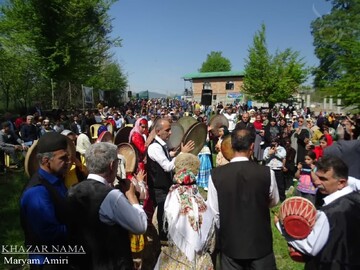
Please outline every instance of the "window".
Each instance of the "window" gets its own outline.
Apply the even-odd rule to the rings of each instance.
[[[228,90],[234,90],[234,83],[231,81],[230,81],[226,82],[226,84],[225,89]]]
[[[203,89],[207,89],[211,90],[211,83],[209,82],[204,82],[203,85]]]

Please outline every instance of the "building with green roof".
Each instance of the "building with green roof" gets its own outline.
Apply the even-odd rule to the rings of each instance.
[[[214,105],[221,101],[225,104],[232,103],[236,100],[237,101],[243,101],[243,97],[242,88],[243,83],[244,73],[240,71],[230,71],[226,72],[208,72],[190,73],[183,76],[184,81],[190,83],[193,95],[193,99],[200,103],[203,90],[212,90],[212,105]]]

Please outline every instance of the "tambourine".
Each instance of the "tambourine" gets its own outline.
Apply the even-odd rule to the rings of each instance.
[[[206,141],[207,133],[207,127],[205,123],[200,122],[196,122],[195,124],[191,126],[185,134],[182,141],[184,145],[189,141],[191,140],[195,142],[194,149],[189,153],[196,155],[200,152],[204,145]]]
[[[119,145],[121,143],[128,143],[129,141],[129,136],[132,129],[132,127],[126,126],[121,128],[120,128],[116,133],[114,137],[114,143],[115,145]]]
[[[229,133],[228,135],[226,135],[221,143],[221,152],[225,158],[225,159],[229,161],[234,157],[235,153],[232,147],[232,143],[231,136]]]
[[[131,144],[129,143],[121,143],[117,146],[118,148],[118,154],[120,154],[125,157],[126,163],[125,162],[125,167],[126,173],[134,173],[136,170],[138,166],[138,156],[136,148]]]
[[[167,145],[170,150],[172,150],[178,148],[181,144],[184,134],[184,130],[181,124],[175,122],[171,124],[171,134],[167,142]]]
[[[185,135],[187,132],[190,128],[192,126],[196,123],[199,122],[193,117],[189,116],[186,116],[179,118],[180,119],[176,122],[178,123],[183,127],[183,131]]]
[[[222,125],[223,126],[229,127],[229,122],[227,118],[224,115],[220,114],[219,115],[215,115],[215,116],[211,118],[209,125],[211,129],[211,131],[215,137],[219,137],[219,129]]]
[[[316,219],[316,209],[314,205],[308,200],[302,197],[295,196],[287,199],[282,203],[279,212],[279,219],[283,226],[287,234],[296,239],[303,239],[307,237],[310,233],[315,223]]]

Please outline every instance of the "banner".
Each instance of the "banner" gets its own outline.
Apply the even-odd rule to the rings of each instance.
[[[240,99],[242,96],[242,94],[240,93],[227,93],[227,98],[229,98]]]
[[[93,98],[93,87],[89,87],[83,86],[83,99],[85,104],[92,104],[94,103]]]

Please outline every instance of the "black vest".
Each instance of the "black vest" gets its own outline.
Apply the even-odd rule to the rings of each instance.
[[[71,215],[69,225],[69,236],[70,242],[74,245],[82,245],[87,255],[73,255],[72,261],[76,269],[92,270],[121,269],[133,269],[130,246],[129,232],[119,225],[108,225],[100,221],[99,216],[99,212],[101,204],[112,188],[94,180],[87,179],[69,189],[68,194],[68,201],[71,211]]]
[[[360,194],[356,192],[353,192],[337,199],[328,205],[321,208],[321,209],[327,216],[330,226],[330,231],[328,240],[324,247],[317,256],[310,258],[310,261],[306,265],[306,269],[322,269],[326,270],[349,269],[353,270],[360,269]]]
[[[272,243],[272,234],[270,221],[269,200],[269,193],[271,181],[270,167],[262,166],[250,161],[241,161],[230,163],[212,170],[212,179],[217,191],[220,217],[220,225],[219,238],[221,251],[229,257],[236,259],[253,259],[260,258],[273,252]]]
[[[147,154],[147,164],[146,166],[148,179],[147,180],[148,188],[149,186],[150,196],[155,203],[156,201],[154,197],[156,196],[151,192],[155,189],[159,189],[162,190],[167,193],[169,189],[173,183],[172,178],[172,172],[165,172],[161,166],[155,161],[153,161]],[[162,146],[164,153],[166,153],[166,149]],[[161,145],[160,143],[155,140],[153,143],[157,143]]]

